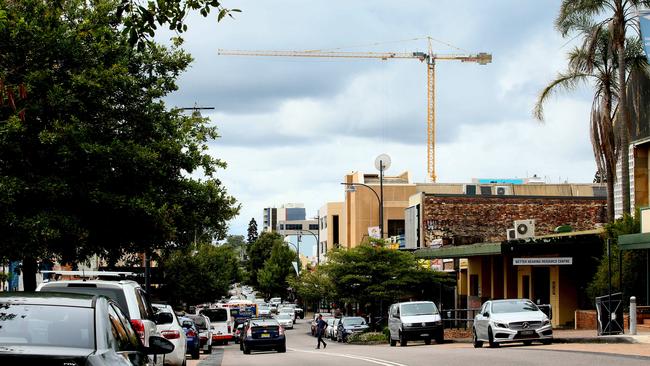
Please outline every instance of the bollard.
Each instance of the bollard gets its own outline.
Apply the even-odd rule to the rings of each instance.
[[[630,299],[629,318],[630,335],[636,335],[637,333],[637,316],[636,301],[636,297],[632,296]]]

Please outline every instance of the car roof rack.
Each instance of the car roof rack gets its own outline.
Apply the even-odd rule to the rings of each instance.
[[[58,276],[56,277],[65,276],[78,277],[83,280],[94,279],[98,279],[104,277],[109,277],[113,279],[126,279],[130,277],[137,277],[142,275],[136,272],[122,271],[89,271],[83,270],[79,271],[65,270],[41,270],[40,272],[43,274],[52,274]]]

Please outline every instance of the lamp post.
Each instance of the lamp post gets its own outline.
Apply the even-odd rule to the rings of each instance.
[[[320,243],[319,239],[320,235],[320,218],[317,218],[319,223],[319,229],[316,235],[310,230],[296,230],[301,233],[305,232],[312,235],[316,239],[317,247],[317,264],[319,264],[319,259]]]
[[[299,250],[301,238],[299,234],[297,237],[297,246],[292,243],[287,241],[287,245],[288,244],[292,246],[296,249],[297,254],[296,271],[298,276],[300,273],[300,259]]]
[[[346,186],[346,192],[355,192],[355,186],[362,186],[367,188],[371,190],[374,194],[377,200],[380,214],[379,224],[380,230],[380,234],[383,240],[383,207],[382,200],[377,192],[370,186],[366,184],[362,183],[339,183]]]

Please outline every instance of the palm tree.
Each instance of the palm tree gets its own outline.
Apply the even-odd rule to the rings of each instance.
[[[543,104],[558,90],[572,91],[581,85],[590,83],[596,88],[591,108],[590,123],[591,141],[598,171],[606,177],[607,191],[607,217],[609,222],[613,222],[614,214],[614,195],[613,191],[619,143],[614,132],[612,122],[613,103],[617,99],[616,78],[616,65],[611,56],[612,50],[610,33],[594,24],[582,19],[581,28],[583,33],[594,35],[594,38],[590,38],[580,47],[575,47],[569,54],[569,59],[567,71],[561,73],[542,90],[534,109],[534,116],[543,122]]]
[[[603,18],[599,23],[601,30],[605,24],[610,28],[612,46],[617,58],[617,62],[621,67],[617,67],[618,91],[620,121],[617,125],[621,141],[621,149],[623,153],[621,161],[622,167],[623,213],[630,213],[630,187],[628,150],[630,133],[632,126],[627,108],[626,74],[628,70],[625,59],[626,35],[627,28],[634,28],[639,35],[638,22],[634,21],[637,7],[650,7],[650,0],[563,0],[560,8],[560,12],[556,20],[556,27],[565,38],[576,30],[580,31],[580,19],[588,19],[595,20]]]

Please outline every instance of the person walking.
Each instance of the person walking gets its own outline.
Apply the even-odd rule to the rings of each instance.
[[[326,348],[327,345],[322,338],[324,334],[327,327],[327,323],[326,321],[322,319],[322,314],[319,314],[317,324],[317,335],[318,341],[316,349],[320,349],[320,344],[322,343],[323,344],[323,348]]]

